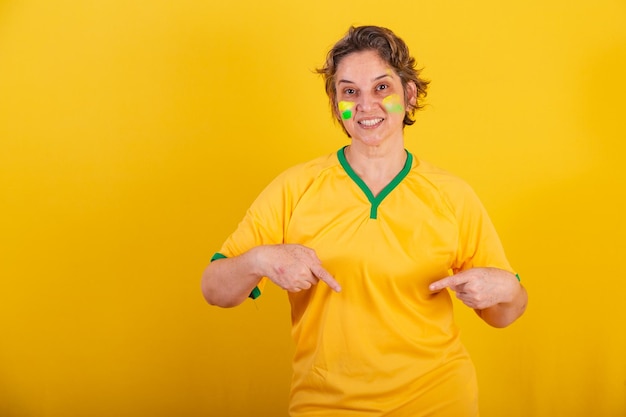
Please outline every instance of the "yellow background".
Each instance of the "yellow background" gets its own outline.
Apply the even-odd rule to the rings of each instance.
[[[511,260],[531,293],[528,313],[509,329],[491,329],[460,304],[456,310],[465,341],[478,367],[483,417],[626,416],[625,201],[626,2],[622,0],[504,2],[499,0],[382,2],[292,1],[0,0],[0,417],[142,416],[285,416],[292,350],[286,296],[271,285],[260,299],[226,311],[206,305],[199,290],[200,273],[262,187],[284,168],[340,148],[347,141],[330,116],[321,80],[311,71],[322,63],[327,49],[353,24],[387,25],[405,40],[432,82],[427,107],[407,131],[407,147],[417,155],[462,176],[475,187],[494,220]]]

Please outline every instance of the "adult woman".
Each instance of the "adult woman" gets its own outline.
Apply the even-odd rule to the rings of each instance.
[[[499,328],[508,325],[524,312],[527,296],[506,259],[495,231],[476,195],[463,181],[412,156],[404,147],[403,131],[426,92],[427,83],[421,80],[404,42],[386,28],[368,26],[352,28],[331,50],[322,69],[333,112],[352,141],[337,152],[287,170],[277,178],[258,197],[239,226],[215,256],[203,275],[202,292],[209,303],[225,307],[239,304],[249,295],[255,299],[267,278],[288,292],[292,309],[293,335],[296,345],[290,407],[291,416],[337,416],[358,414],[377,416],[475,416],[478,412],[474,369],[453,322],[449,288],[488,323]]]

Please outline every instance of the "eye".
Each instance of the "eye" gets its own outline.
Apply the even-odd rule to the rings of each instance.
[[[344,94],[348,95],[352,95],[356,93],[356,90],[352,88],[348,88],[344,89]]]
[[[388,89],[390,87],[386,84],[381,84],[379,85],[375,88],[379,91]]]

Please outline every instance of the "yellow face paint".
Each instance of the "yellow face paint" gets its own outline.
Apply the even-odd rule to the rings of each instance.
[[[341,115],[342,119],[346,120],[351,118],[352,116],[352,111],[355,105],[355,103],[350,101],[340,101],[338,104],[338,108]]]
[[[383,104],[386,109],[391,113],[404,113],[404,107],[401,99],[398,94],[391,94],[383,99]]]

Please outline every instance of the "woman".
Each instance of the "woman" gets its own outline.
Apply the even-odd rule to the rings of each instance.
[[[463,181],[414,157],[404,148],[403,127],[414,123],[412,116],[426,94],[427,81],[422,80],[404,42],[384,27],[353,27],[329,52],[325,66],[318,71],[323,74],[332,109],[351,142],[337,152],[289,169],[275,179],[257,198],[238,227],[205,270],[202,282],[203,295],[210,304],[226,307],[238,305],[249,296],[255,299],[268,279],[288,292],[292,310],[293,337],[296,345],[290,405],[290,416],[478,416],[475,370],[454,326],[450,290],[490,325],[501,328],[510,324],[526,310],[527,294],[506,258],[495,230],[478,198]]]

